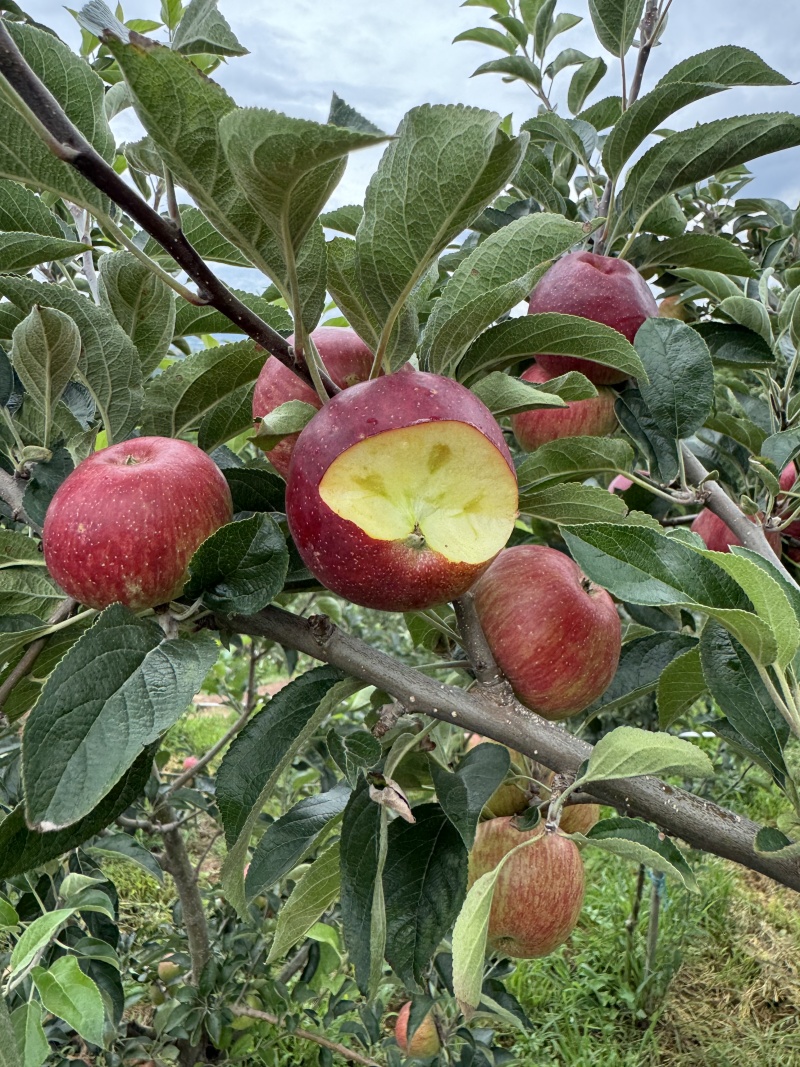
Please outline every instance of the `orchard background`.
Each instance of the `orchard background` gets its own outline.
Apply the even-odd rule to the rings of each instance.
[[[749,162],[800,145],[800,118],[788,112],[740,115],[672,131],[673,114],[735,86],[775,93],[791,81],[737,42],[688,56],[656,80],[647,64],[666,33],[671,0],[591,0],[592,54],[570,44],[576,18],[554,0],[467,0],[480,24],[458,38],[492,50],[476,72],[515,82],[531,95],[525,114],[419,102],[391,135],[334,93],[327,124],[237,105],[213,80],[219,64],[250,62],[215,0],[165,1],[157,22],[94,1],[78,12],[80,55],[10,0],[0,0],[0,878],[0,1064],[403,1064],[414,1058],[463,1067],[510,1064],[788,1064],[800,1062],[798,952],[800,664],[798,350],[800,342],[800,214],[779,200],[748,196]],[[328,206],[350,153],[376,146],[383,152],[362,205]],[[144,129],[140,140],[117,145],[109,121],[129,109]],[[261,271],[258,294],[226,286],[231,268]]]

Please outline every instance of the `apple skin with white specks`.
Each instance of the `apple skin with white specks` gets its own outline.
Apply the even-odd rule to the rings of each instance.
[[[612,599],[606,591],[588,580],[570,557],[554,549],[537,545],[521,545],[502,551],[473,589],[475,606],[492,652],[520,701],[547,719],[560,720],[584,710],[605,691],[615,674],[621,650],[621,624]]]
[[[349,388],[331,399],[303,430],[294,450],[287,483],[286,508],[289,527],[303,562],[326,587],[356,604],[388,611],[419,610],[454,599],[466,591],[503,546],[513,528],[517,510],[516,474],[503,434],[487,407],[470,391],[452,379],[407,369]],[[416,467],[428,446],[448,454],[450,440],[458,442],[462,477],[434,486],[439,501],[423,500],[431,523],[447,524],[458,494],[472,493],[472,480],[489,482],[488,498],[479,504],[482,527],[501,531],[497,536],[475,539],[469,552],[445,554],[434,546],[436,539],[425,534],[425,526],[412,526],[395,534],[375,535],[350,518],[347,509],[333,510],[322,496],[343,462],[356,464],[350,480],[358,481],[359,469],[349,450],[369,448],[370,464],[397,464],[376,496],[386,498],[387,513],[396,507],[391,497],[400,483],[415,486]],[[427,492],[426,471],[420,470],[419,494]],[[413,510],[419,504],[404,499],[403,505]],[[446,467],[429,475],[443,477]]]
[[[600,386],[597,396],[585,400],[568,402],[567,408],[543,408],[531,410],[510,416],[511,426],[518,443],[523,450],[529,452],[552,440],[575,436],[605,436],[615,431],[618,425],[614,409],[617,396],[612,389]],[[534,363],[521,375],[521,379],[535,384],[545,382],[559,376]]]
[[[635,268],[625,260],[586,252],[573,252],[559,259],[545,274],[533,290],[529,302],[529,314],[551,312],[580,316],[614,328],[632,343],[638,330],[646,318],[658,316],[659,309],[650,288]],[[581,372],[595,384],[610,384],[626,381],[628,374],[588,359],[550,354],[536,354],[537,363],[555,376],[572,370]]]
[[[727,525],[724,521],[708,508],[704,508],[690,526],[691,531],[699,535],[709,550],[724,553],[729,553],[732,546],[738,546],[742,543],[738,537]],[[781,550],[781,533],[777,531],[765,531],[766,539],[778,555]],[[748,516],[752,522],[756,522],[756,516]]]
[[[231,494],[224,476],[209,456],[196,446],[183,440],[144,436],[111,446],[89,456],[68,476],[55,493],[46,514],[43,535],[44,560],[52,576],[70,597],[89,607],[100,609],[118,601],[135,611],[166,603],[180,594],[185,583],[189,561],[200,543],[232,518]]]
[[[548,955],[568,939],[578,922],[584,898],[585,884],[583,863],[577,846],[560,833],[547,831],[541,823],[531,831],[517,831],[511,817],[487,820],[478,825],[474,844],[469,857],[469,887],[483,875],[494,869],[507,853],[525,841],[533,842],[507,859],[497,878],[490,914],[487,945],[489,951],[514,958],[536,958]]]
[[[346,327],[332,327],[320,326],[311,335],[327,371],[336,385],[343,389],[368,379],[373,361],[373,353],[353,329]],[[322,405],[314,389],[272,355],[266,360],[255,386],[253,397],[253,419],[262,419],[282,404],[298,399],[319,409]],[[299,432],[284,437],[273,449],[266,452],[267,457],[283,478],[287,477],[291,457]],[[290,345],[294,342],[294,334],[287,339]]]

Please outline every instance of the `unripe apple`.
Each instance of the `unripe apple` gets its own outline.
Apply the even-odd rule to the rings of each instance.
[[[682,303],[680,295],[672,295],[661,300],[658,306],[658,313],[660,317],[666,317],[676,319],[680,321],[687,322],[691,321],[691,317],[688,313],[686,306]]]
[[[352,328],[322,326],[311,332],[311,336],[328,373],[337,386],[343,389],[368,379],[373,361],[373,354]],[[266,361],[255,386],[253,397],[253,419],[261,419],[279,406],[292,400],[299,400],[319,408],[321,403],[315,390],[274,357],[270,356]],[[278,472],[286,479],[293,450],[300,433],[295,433],[284,438],[272,449],[266,452],[267,457]],[[293,345],[294,334],[287,341]]]
[[[700,536],[709,550],[726,553],[730,552],[731,546],[743,544],[740,540],[720,518],[708,508],[704,508],[690,526],[692,531]],[[766,539],[776,553],[780,555],[781,547],[781,535],[779,531],[765,531]],[[748,516],[751,522],[756,522],[757,516]],[[762,514],[757,518],[763,518]]]
[[[503,551],[474,587],[475,606],[492,652],[521,702],[550,720],[562,720],[588,707],[605,691],[615,674],[621,650],[621,624],[610,594],[586,578],[571,558],[552,548],[535,545],[520,545]]]
[[[517,487],[515,470],[501,430],[488,409],[473,393],[452,379],[406,369],[345,390],[327,402],[303,430],[294,450],[287,483],[286,510],[290,530],[305,565],[327,588],[357,604],[388,611],[420,610],[454,599],[467,590],[505,544],[514,527],[517,511]]]
[[[524,451],[532,451],[547,442],[558,438],[576,436],[604,436],[616,431],[618,424],[614,410],[616,395],[613,390],[600,386],[597,396],[586,400],[569,402],[566,408],[556,408],[532,410],[511,416],[511,427],[520,446]],[[521,375],[522,380],[538,383],[546,382],[559,375],[546,370],[538,364],[534,364]]]
[[[515,781],[505,781],[500,784],[487,802],[484,808],[484,814],[493,817],[509,816],[521,813],[529,806],[529,798],[526,789]],[[511,762],[510,774],[514,774],[518,771],[524,773],[526,766],[525,757],[504,745],[508,749]],[[473,733],[468,736],[466,747],[467,752],[471,751],[480,744],[487,743],[498,744],[500,743]]]
[[[171,958],[167,958],[159,962],[157,970],[158,976],[163,982],[168,984],[182,974],[184,969],[178,962]]]
[[[395,1026],[395,1037],[398,1045],[405,1054],[414,1058],[428,1058],[438,1053],[441,1047],[441,1041],[433,1010],[428,1013],[413,1034],[410,1044],[407,1039],[408,1033],[408,1025],[412,1004],[410,1000],[402,1006],[398,1014]]]
[[[618,330],[632,343],[639,328],[646,318],[658,315],[658,306],[648,284],[628,261],[587,252],[575,252],[562,257],[545,274],[534,289],[529,302],[529,313],[555,312],[579,316],[599,322]],[[596,384],[611,384],[625,380],[627,375],[615,369],[586,359],[548,354],[536,354],[537,362],[555,376],[570,370],[580,371]]]
[[[516,830],[511,818],[500,818],[479,823],[469,861],[469,885],[494,868],[508,852],[525,841],[533,842],[507,859],[497,879],[491,908],[487,946],[490,951],[515,958],[533,958],[547,955],[566,941],[577,924],[584,898],[584,873],[582,859],[575,844],[559,832],[547,832],[541,824],[532,830],[523,832]]]
[[[44,558],[50,573],[66,593],[85,605],[99,609],[118,601],[135,611],[169,602],[181,593],[186,580],[189,561],[201,542],[232,519],[231,494],[224,476],[208,455],[187,441],[157,437],[143,437],[119,443],[89,455],[59,486],[46,513],[43,535]]]
[[[166,999],[166,995],[161,987],[158,983],[154,982],[148,986],[149,998],[151,1003],[155,1006],[159,1006],[165,1003]]]

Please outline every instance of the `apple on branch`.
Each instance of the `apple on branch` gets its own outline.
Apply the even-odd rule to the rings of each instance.
[[[340,389],[368,380],[374,355],[352,328],[320,326],[310,335],[330,377]],[[283,404],[296,399],[320,409],[321,403],[315,391],[275,357],[271,356],[266,361],[256,383],[253,396],[253,416],[255,420],[261,419]],[[275,469],[286,479],[293,450],[300,433],[295,433],[287,436],[265,454]],[[294,334],[287,339],[291,345],[294,341]]]
[[[521,702],[546,718],[559,721],[584,710],[605,691],[616,672],[621,649],[621,624],[610,594],[585,577],[575,562],[568,556],[552,548],[536,545],[521,545],[504,550],[477,583],[473,592],[477,612],[493,654]]]
[[[181,593],[186,580],[189,561],[201,542],[232,519],[232,498],[224,476],[210,457],[195,445],[177,438],[141,437],[110,446],[89,456],[61,483],[48,508],[43,531],[44,560],[51,574],[68,595],[89,607],[100,609],[118,601],[135,611],[169,602]]]
[[[329,589],[356,604],[388,611],[422,610],[463,595],[505,545],[516,521],[518,501],[516,474],[501,429],[486,406],[473,393],[452,379],[406,369],[350,388],[333,397],[304,428],[295,446],[287,480],[286,510],[290,530],[305,565]]]
[[[493,869],[512,849],[526,841],[532,842],[509,858],[498,875],[491,907],[487,946],[490,951],[514,958],[534,958],[547,955],[567,940],[577,924],[583,902],[585,887],[583,863],[577,846],[561,833],[546,830],[542,824],[529,831],[517,831],[511,817],[487,820],[478,825],[474,844],[469,856],[469,886]]]
[[[732,546],[740,546],[742,542],[723,520],[708,508],[704,508],[695,519],[689,528],[701,538],[709,550],[724,553],[729,553]],[[764,530],[767,540],[778,556],[781,550],[781,533],[776,530]],[[758,516],[748,516],[751,522],[755,522],[763,517],[763,513]]]
[[[658,315],[658,306],[648,285],[634,267],[624,260],[587,252],[573,252],[561,258],[548,270],[533,290],[529,302],[529,313],[554,312],[579,316],[599,322],[615,329],[633,343],[636,333],[646,318]],[[626,380],[627,374],[588,359],[548,354],[537,354],[536,359],[541,367],[555,376],[574,370],[579,371],[596,384],[612,384]]]
[[[575,436],[604,436],[614,432],[618,425],[614,409],[616,396],[612,389],[601,386],[597,389],[598,395],[589,399],[569,402],[565,408],[545,408],[527,411],[511,416],[511,427],[522,450],[530,452],[548,442],[559,438]],[[522,380],[537,383],[548,381],[559,376],[535,363],[520,376]]]
[[[408,1025],[412,1006],[412,1002],[408,1001],[401,1008],[398,1014],[395,1026],[395,1038],[400,1049],[408,1056],[424,1059],[436,1055],[441,1047],[441,1040],[433,1010],[429,1011],[412,1036],[410,1044],[408,1040]]]

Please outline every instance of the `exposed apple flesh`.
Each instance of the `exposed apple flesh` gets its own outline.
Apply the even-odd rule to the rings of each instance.
[[[427,373],[405,370],[349,388],[330,400],[303,430],[294,451],[288,478],[286,504],[289,527],[304,563],[325,586],[356,604],[391,611],[419,610],[451,600],[465,592],[506,543],[517,515],[517,485],[513,464],[500,428],[487,408],[474,394],[455,381]]]
[[[545,443],[559,438],[575,436],[604,436],[616,431],[618,424],[614,411],[616,396],[613,390],[600,386],[597,396],[586,400],[569,402],[566,408],[532,410],[511,416],[511,427],[520,446],[524,451],[532,451]],[[522,380],[537,383],[546,382],[558,376],[538,364],[534,364],[521,375]]]
[[[427,1058],[436,1054],[441,1046],[441,1041],[432,1009],[425,1017],[413,1034],[409,1044],[408,1039],[408,1026],[412,1004],[409,1000],[402,1006],[398,1014],[395,1026],[395,1038],[400,1049],[407,1055],[418,1058]]]
[[[211,458],[196,446],[183,440],[155,437],[142,437],[114,445],[90,455],[72,472],[56,491],[46,514],[43,535],[44,558],[50,573],[67,594],[89,607],[101,609],[118,601],[135,611],[165,603],[179,595],[185,583],[189,561],[201,542],[232,518],[231,494],[224,476]]]
[[[352,328],[320,326],[310,335],[332,380],[342,389],[368,379],[374,355]],[[253,396],[253,419],[261,419],[278,407],[292,400],[299,400],[318,408],[322,405],[316,391],[271,355],[266,361],[257,381]],[[293,449],[299,433],[286,436],[272,449],[266,452],[267,457],[278,472],[286,479]],[[287,339],[290,344],[294,344],[294,334]]]
[[[740,540],[720,518],[708,508],[704,508],[690,526],[692,531],[700,536],[709,550],[720,552],[730,552],[731,546],[738,546],[742,544]],[[781,535],[779,531],[765,531],[766,539],[778,555],[781,550]],[[750,521],[756,522],[756,516],[749,516]]]
[[[658,306],[648,285],[632,265],[623,260],[587,252],[574,252],[563,257],[550,268],[535,287],[529,301],[529,313],[555,312],[579,316],[599,322],[618,330],[632,343],[638,330],[646,318],[658,315]],[[627,375],[615,369],[587,359],[549,354],[536,354],[537,362],[555,376],[571,370],[580,371],[596,384],[611,384],[626,380]]]
[[[547,955],[567,940],[577,924],[583,902],[585,888],[583,863],[577,846],[561,834],[546,831],[541,824],[530,831],[522,832],[515,830],[511,818],[497,818],[479,824],[469,861],[469,886],[482,875],[494,869],[507,853],[525,841],[533,842],[507,859],[497,879],[490,915],[487,948],[493,952],[515,958],[534,958]]]
[[[492,652],[521,702],[550,720],[561,720],[586,708],[605,691],[615,674],[621,650],[621,625],[610,594],[587,579],[572,558],[547,546],[521,545],[503,551],[477,583],[473,592],[477,611]]]

